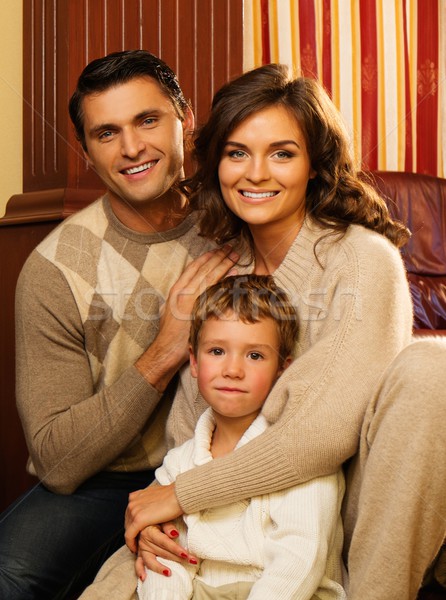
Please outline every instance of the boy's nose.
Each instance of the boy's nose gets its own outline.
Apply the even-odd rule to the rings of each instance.
[[[238,378],[242,378],[244,373],[241,360],[237,358],[228,358],[225,362],[223,370],[223,374],[225,377]]]

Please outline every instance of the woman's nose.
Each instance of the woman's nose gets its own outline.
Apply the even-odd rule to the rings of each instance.
[[[267,164],[265,160],[259,158],[250,160],[247,169],[246,178],[254,183],[256,183],[269,179],[269,172]]]

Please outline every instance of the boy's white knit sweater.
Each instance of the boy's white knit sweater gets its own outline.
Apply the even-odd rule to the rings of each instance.
[[[281,492],[260,496],[247,500],[185,516],[186,529],[179,521],[181,542],[193,554],[202,559],[196,568],[161,559],[173,571],[170,578],[149,571],[146,583],[138,583],[138,592],[141,600],[174,598],[179,600],[192,598],[194,577],[214,587],[242,581],[253,582],[249,600],[263,600],[270,598],[311,600],[317,592],[317,598],[324,600],[346,599],[346,595],[341,584],[342,574],[341,554],[343,538],[340,511],[344,488],[342,471],[332,475],[321,477]],[[193,439],[170,451],[155,475],[162,486],[171,483],[181,473],[212,460],[210,445],[215,424],[212,409],[209,408],[200,418]],[[265,430],[268,425],[263,415],[259,415],[236,446],[242,446]]]

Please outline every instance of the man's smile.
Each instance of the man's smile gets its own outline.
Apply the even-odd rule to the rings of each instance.
[[[154,167],[157,162],[156,160],[148,162],[147,162],[140,165],[123,170],[121,172],[127,175],[133,175],[142,172],[151,168]]]

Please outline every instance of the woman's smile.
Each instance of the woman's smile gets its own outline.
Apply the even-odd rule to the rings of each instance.
[[[247,222],[250,227],[258,227],[264,225],[270,228],[280,222],[282,232],[284,227],[295,230],[296,224],[302,223],[305,213],[306,190],[309,179],[314,176],[303,133],[296,119],[282,106],[273,105],[250,116],[231,132],[226,142],[219,166],[219,178],[222,195],[229,208],[240,218]]]

